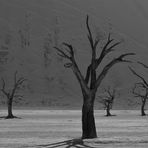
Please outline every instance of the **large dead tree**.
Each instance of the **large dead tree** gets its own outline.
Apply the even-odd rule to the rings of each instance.
[[[23,78],[25,77],[21,77],[17,78],[17,70],[14,75],[14,83],[12,87],[13,88],[8,89],[10,90],[6,89],[6,86],[5,81],[2,77],[2,88],[1,90],[6,97],[7,99],[8,114],[6,118],[6,119],[15,118],[17,117],[13,115],[12,111],[12,107],[14,99],[14,98],[18,97],[22,97],[21,96],[16,94],[17,92],[17,91],[26,79]]]
[[[114,102],[116,91],[115,89],[110,90],[112,89],[109,87],[105,89],[105,94],[98,97],[102,100],[99,100],[99,102],[103,104],[103,106],[106,111],[106,116],[112,116],[110,112],[110,111],[112,108]]]
[[[94,103],[96,95],[97,90],[103,80],[108,72],[115,64],[120,63],[126,62],[130,62],[130,61],[123,59],[126,57],[132,55],[134,55],[134,53],[129,53],[123,54],[116,58],[115,58],[106,65],[105,65],[103,69],[99,75],[97,75],[97,70],[105,57],[110,53],[114,51],[116,46],[117,46],[121,43],[119,42],[114,42],[114,39],[112,39],[110,33],[108,36],[107,40],[105,44],[101,50],[102,50],[99,56],[97,56],[96,52],[98,49],[98,45],[100,41],[100,39],[96,37],[94,37],[91,31],[89,24],[89,18],[87,15],[86,21],[86,25],[88,33],[87,37],[89,41],[92,53],[91,56],[91,61],[87,69],[86,74],[87,75],[83,76],[79,68],[75,59],[75,57],[74,50],[72,45],[67,43],[63,43],[63,48],[55,47],[57,51],[58,55],[70,61],[64,65],[67,68],[71,68],[73,71],[81,87],[82,92],[83,96],[82,118],[82,137],[83,139],[88,138],[96,138],[97,136],[95,123],[94,114]]]
[[[130,71],[142,81],[140,82],[135,84],[134,89],[133,87],[132,93],[133,93],[135,97],[137,97],[141,99],[141,116],[145,116],[146,115],[145,112],[145,105],[148,98],[148,82],[144,79],[146,78],[144,78],[133,70],[131,67],[129,67]],[[145,64],[138,62],[138,63],[144,65],[142,66],[147,66]],[[144,93],[143,91],[144,89]]]

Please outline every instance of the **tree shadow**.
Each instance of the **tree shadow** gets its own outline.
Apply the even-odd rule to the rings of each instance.
[[[148,114],[143,115],[139,114],[138,114],[134,116],[143,117],[141,118],[146,117],[148,116]]]
[[[14,116],[10,118],[7,116],[2,116],[1,115],[0,120],[5,119],[23,119],[20,117]]]
[[[103,115],[98,116],[100,117],[115,117],[119,115],[113,114],[109,115],[111,116]]]
[[[6,116],[1,116],[0,119],[1,120],[6,118]]]
[[[85,144],[84,143],[82,139],[71,139],[73,140],[69,140],[60,142],[54,143],[43,145],[37,145],[38,147],[45,148],[57,148],[63,146],[65,147],[63,148],[96,148]]]
[[[14,116],[12,117],[6,116],[5,119],[23,119],[20,117]]]
[[[112,114],[110,115],[103,115],[106,117],[113,117],[118,115]]]
[[[140,115],[138,116],[144,117],[148,116],[148,114],[144,114],[146,115]]]

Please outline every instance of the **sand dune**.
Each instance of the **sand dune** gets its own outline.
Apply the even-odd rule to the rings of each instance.
[[[89,55],[90,51],[86,36],[85,19],[87,14],[91,15],[90,22],[92,26],[94,34],[101,33],[107,35],[110,31],[117,40],[121,40],[124,42],[119,49],[117,49],[116,54],[112,54],[111,57],[104,61],[105,64],[118,54],[129,52],[136,52],[137,54],[132,61],[141,60],[147,63],[147,56],[148,52],[147,47],[147,37],[148,31],[147,27],[148,23],[147,16],[147,1],[140,2],[136,0],[129,1],[127,0],[116,0],[110,1],[106,0],[102,1],[94,0],[91,1],[87,0],[70,0],[72,1],[64,0],[59,1],[57,0],[52,0],[48,1],[44,0],[29,0],[25,1],[15,0],[11,1],[1,0],[0,3],[0,51],[1,49],[0,64],[1,76],[5,76],[12,84],[12,75],[16,69],[28,79],[28,83],[23,90],[27,99],[26,103],[34,104],[33,99],[37,100],[35,104],[40,104],[41,101],[56,98],[57,100],[56,104],[60,104],[64,101],[65,106],[70,106],[71,102],[78,102],[81,98],[80,88],[74,76],[70,70],[64,69],[63,65],[64,61],[57,56],[53,46],[59,46],[63,41],[67,41],[73,44],[75,48],[76,57],[82,73],[85,74],[86,67],[90,59]],[[118,65],[111,70],[103,84],[104,85],[111,85],[121,90],[122,96],[120,100],[124,98],[127,100],[131,98],[127,92],[129,88],[134,84],[130,83],[136,80],[130,73],[127,68],[127,65]],[[24,38],[26,42],[29,42],[29,46],[23,47],[21,43]],[[135,66],[138,70],[146,75],[142,68]],[[80,104],[75,104],[76,106],[80,106]],[[4,51],[8,53],[4,55]],[[63,98],[62,102],[59,98]],[[47,59],[45,61],[45,54]],[[67,102],[67,98],[70,98]]]

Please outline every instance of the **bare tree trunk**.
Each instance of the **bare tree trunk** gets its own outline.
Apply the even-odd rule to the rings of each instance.
[[[144,109],[146,101],[145,99],[143,102],[142,100],[141,112],[141,116],[145,116],[146,115]]]
[[[106,109],[106,116],[111,116],[109,104]]]
[[[10,97],[8,100],[8,105],[7,103],[8,107],[8,116],[5,118],[14,118],[12,111],[12,99]]]
[[[94,113],[94,98],[89,98],[86,96],[84,96],[84,101],[82,109],[82,133],[83,131],[82,135],[82,139],[96,138],[97,136],[96,128],[95,124]]]

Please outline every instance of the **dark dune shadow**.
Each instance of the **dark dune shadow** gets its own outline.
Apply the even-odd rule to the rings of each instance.
[[[92,147],[85,144],[84,143],[82,139],[71,139],[73,140],[69,140],[55,143],[48,144],[42,145],[37,145],[38,147],[45,148],[57,148],[63,146],[65,147],[63,148],[94,148],[96,147]]]

